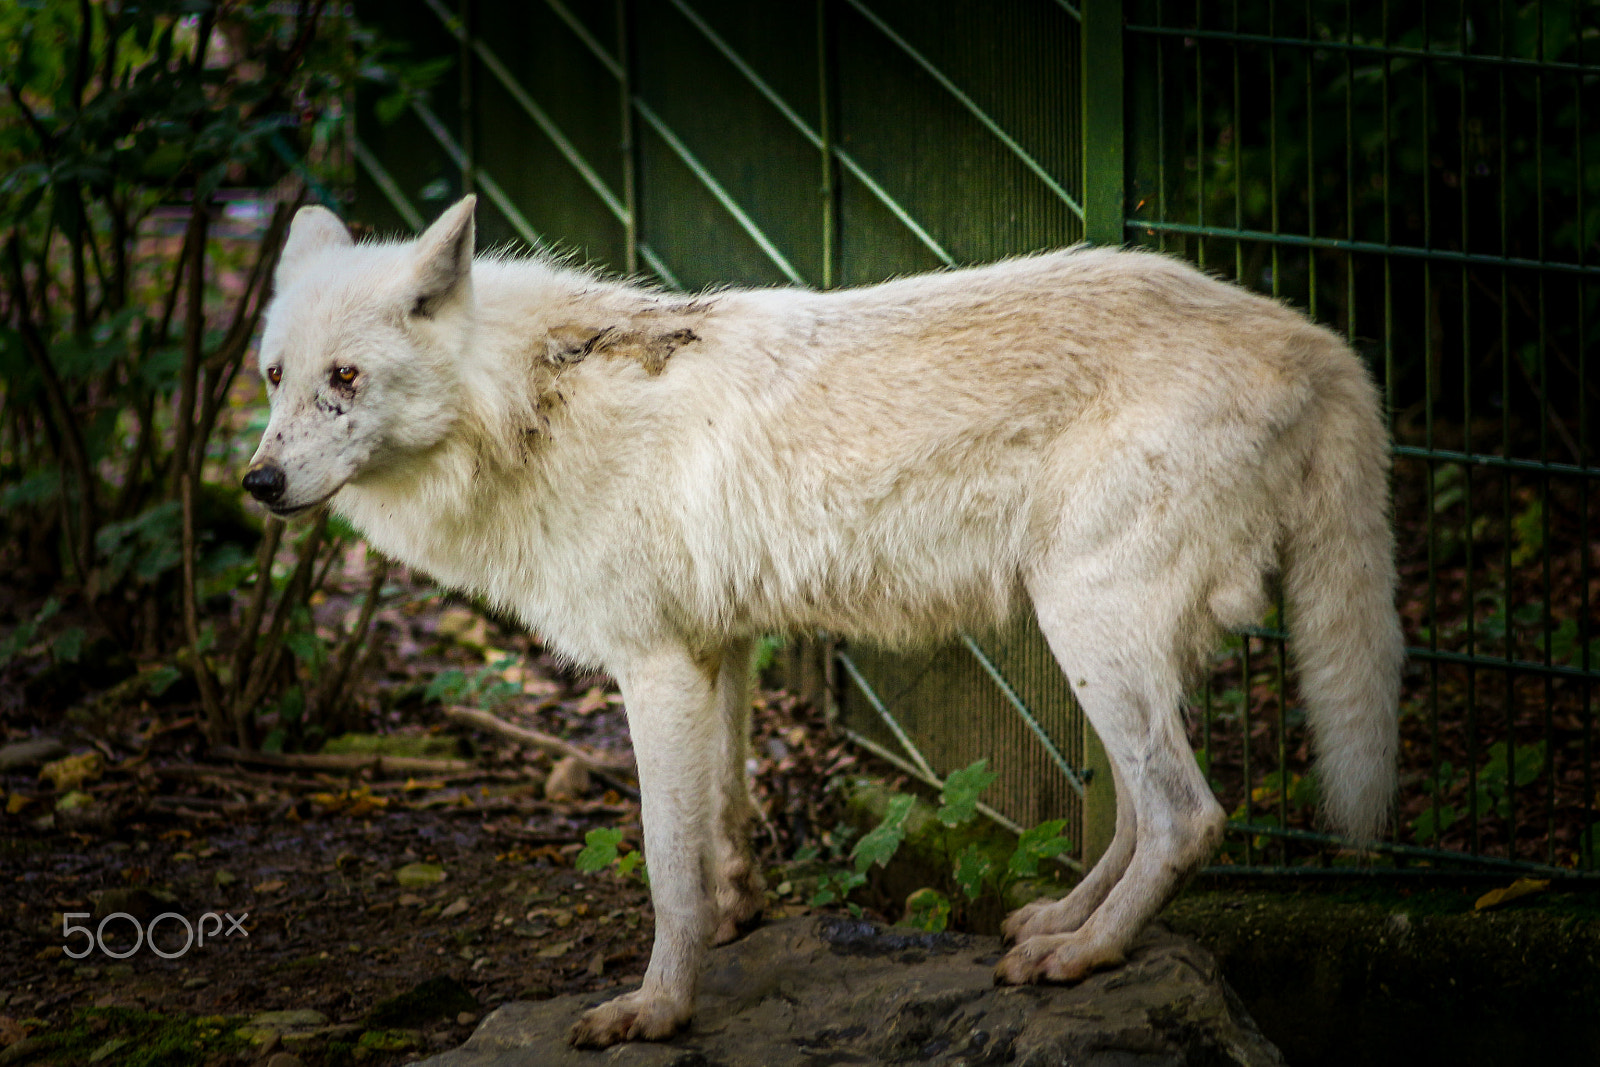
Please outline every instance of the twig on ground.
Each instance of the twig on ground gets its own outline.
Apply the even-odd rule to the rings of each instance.
[[[292,790],[305,791],[320,791],[328,788],[328,783],[282,775],[271,775],[238,770],[199,766],[154,767],[153,773],[159,778],[196,782],[217,788]]]
[[[558,756],[574,758],[589,771],[605,776],[607,772],[635,773],[635,762],[631,753],[611,755],[587,750],[549,734],[506,722],[487,712],[460,706],[445,707],[445,714],[452,720],[483,729],[538,748]]]
[[[279,754],[248,752],[226,746],[214,746],[209,750],[212,756],[242,763],[284,768],[292,768],[345,773],[369,770],[375,775],[389,773],[406,776],[419,774],[436,775],[468,774],[475,769],[471,762],[451,759],[354,754]]]

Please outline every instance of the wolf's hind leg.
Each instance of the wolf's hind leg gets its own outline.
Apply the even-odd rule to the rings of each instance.
[[[1007,917],[1002,928],[1003,935],[1009,942],[1020,942],[1039,935],[1068,933],[1077,930],[1104,900],[1126,871],[1135,850],[1137,819],[1134,804],[1119,802],[1129,794],[1117,765],[1112,763],[1115,794],[1119,799],[1113,840],[1101,858],[1067,896],[1059,900],[1038,900],[1023,906]]]
[[[1118,964],[1147,921],[1165,905],[1186,875],[1212,854],[1226,820],[1188,747],[1179,710],[1181,690],[1177,637],[1185,602],[1179,575],[1147,583],[1078,573],[1042,582],[1032,592],[1042,629],[1058,661],[1068,672],[1081,703],[1114,765],[1118,809],[1132,808],[1131,836],[1119,816],[1118,839],[1131,837],[1131,849],[1120,878],[1096,881],[1097,869],[1081,887],[1082,898],[1068,897],[1054,913],[1046,906],[1014,925],[1020,941],[1000,962],[996,977],[1004,982],[1079,981],[1095,969]],[[1049,929],[1053,922],[1077,924],[1075,929]],[[1095,907],[1087,906],[1102,887],[1107,891]]]
[[[731,941],[758,918],[765,903],[765,883],[759,870],[751,839],[756,810],[751,794],[747,768],[750,750],[752,672],[754,643],[746,639],[733,642],[723,652],[717,683],[719,765],[717,787],[718,805],[714,823],[715,845],[717,925],[713,940],[717,945]]]

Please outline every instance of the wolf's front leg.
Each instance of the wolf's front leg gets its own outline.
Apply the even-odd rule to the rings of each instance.
[[[605,1047],[624,1040],[662,1040],[683,1027],[692,1016],[695,981],[715,925],[713,823],[719,733],[714,688],[718,663],[694,656],[686,649],[670,649],[636,660],[617,672],[638,764],[644,829],[644,849],[650,877],[655,929],[653,952],[641,988],[584,1013],[572,1029],[568,1038],[579,1047]]]

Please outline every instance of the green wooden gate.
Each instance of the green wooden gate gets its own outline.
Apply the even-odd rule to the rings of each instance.
[[[1595,622],[1594,375],[1600,141],[1584,130],[1600,81],[1600,24],[1594,3],[1544,2],[1226,3],[850,0],[761,5],[729,0],[485,3],[481,0],[358,2],[357,13],[427,57],[453,57],[450,74],[397,115],[381,115],[379,98],[358,99],[356,216],[384,231],[414,228],[463,191],[479,191],[483,239],[547,247],[686,290],[727,283],[839,286],[1088,240],[1153,244],[1297,304],[1346,333],[1384,383],[1394,431],[1404,613],[1413,654],[1403,709],[1405,792],[1387,861],[1422,869],[1498,865],[1565,873],[1595,870],[1593,707],[1600,662]],[[813,665],[835,699],[840,727],[926,781],[984,755],[998,772],[992,812],[1014,825],[1067,816],[1082,860],[1096,857],[1111,829],[1110,776],[1036,630],[1025,622],[912,656],[841,647]],[[1195,701],[1195,748],[1236,823],[1221,862],[1250,869],[1340,870],[1339,842],[1315,833],[1304,729],[1285,672],[1281,612],[1231,640]]]

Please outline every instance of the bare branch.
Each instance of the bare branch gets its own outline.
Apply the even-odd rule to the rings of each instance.
[[[247,764],[285,768],[299,768],[340,773],[369,771],[375,776],[407,777],[418,774],[456,775],[468,773],[476,769],[474,764],[463,760],[355,754],[280,754],[258,753],[217,745],[210,749],[211,756]]]
[[[313,705],[326,720],[341,703],[357,656],[367,638],[379,602],[383,584],[389,575],[390,565],[388,559],[380,559],[375,566],[367,587],[361,612],[354,626],[344,640],[335,658],[333,669],[326,674]]]
[[[304,603],[309,594],[313,569],[327,523],[327,514],[324,510],[320,519],[300,547],[296,569],[278,602],[264,643],[266,651],[252,666],[248,682],[244,688],[235,711],[235,723],[246,721],[261,699],[271,678],[281,661],[283,652],[282,638],[292,607]]]
[[[195,571],[196,544],[194,514],[194,482],[187,469],[181,473],[183,619],[195,676],[208,722],[208,735],[214,740],[220,737],[227,723],[219,697],[216,679],[202,650],[197,615]]]
[[[69,529],[74,562],[82,579],[87,579],[91,564],[96,511],[95,484],[79,422],[71,408],[62,382],[50,357],[48,347],[32,319],[18,236],[14,235],[8,243],[9,281],[18,328],[24,347],[41,376],[47,399],[56,423],[63,452],[64,468],[72,470],[80,494],[80,512],[76,530]]]
[[[555,736],[506,722],[487,712],[462,706],[445,707],[445,714],[452,720],[500,735],[561,757],[571,757],[593,772],[634,772],[635,762],[631,754],[617,756],[599,753],[576,746]]]
[[[266,604],[271,588],[271,568],[284,528],[283,520],[269,516],[265,521],[263,533],[256,557],[257,580],[239,630],[232,663],[230,703],[235,717],[240,713],[240,702],[238,698],[244,687],[258,652],[257,645]]]

